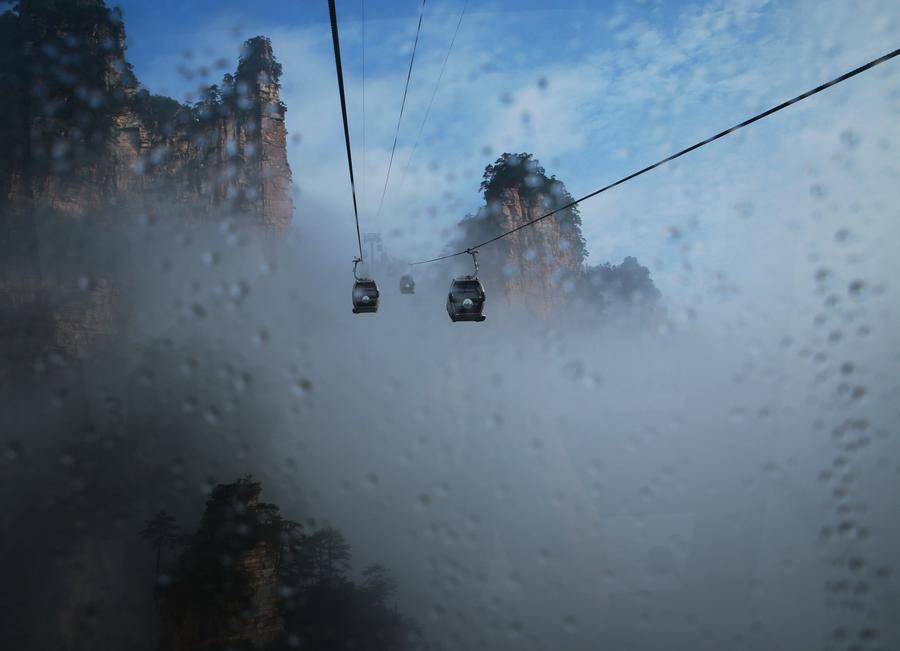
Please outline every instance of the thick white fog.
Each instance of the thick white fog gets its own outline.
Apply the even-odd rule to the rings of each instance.
[[[289,517],[325,520],[341,528],[355,549],[358,567],[377,560],[389,566],[400,583],[397,606],[420,621],[429,639],[445,648],[813,648],[827,643],[834,627],[873,627],[885,642],[900,634],[888,608],[897,598],[893,574],[900,533],[890,514],[898,485],[896,293],[881,249],[896,232],[889,205],[873,211],[845,237],[803,214],[787,225],[773,212],[744,244],[746,255],[757,260],[764,287],[778,286],[770,295],[739,286],[723,291],[721,279],[693,275],[691,291],[706,295],[692,315],[672,306],[691,304],[673,290],[664,296],[668,319],[637,331],[565,310],[548,319],[525,313],[489,288],[485,324],[450,324],[443,305],[453,263],[420,269],[416,296],[399,295],[397,274],[381,274],[382,301],[377,315],[351,315],[347,216],[305,205],[286,244],[260,240],[248,229],[230,224],[173,229],[163,218],[128,228],[122,261],[133,281],[129,321],[108,349],[83,362],[82,381],[93,427],[110,429],[110,406],[122,402],[129,419],[152,419],[153,424],[120,430],[141,440],[126,441],[124,463],[151,467],[195,519],[210,485],[251,472]],[[788,249],[820,251],[819,255],[775,256],[763,247],[775,231],[796,240]],[[856,558],[864,564],[854,575],[846,566]],[[836,225],[837,206],[821,218]]]

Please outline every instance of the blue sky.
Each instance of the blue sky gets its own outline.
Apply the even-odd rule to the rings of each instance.
[[[365,148],[363,153],[361,2],[338,2],[355,162],[360,180],[363,230],[381,230],[395,255],[417,257],[443,252],[459,218],[479,207],[478,185],[483,167],[503,151],[532,151],[577,197],[795,94],[897,47],[900,7],[894,2],[715,0],[691,2],[520,2],[471,2],[422,140],[407,174],[403,173],[462,3],[431,1],[427,8],[385,210],[376,218],[419,8],[416,0],[367,2]],[[867,200],[889,202],[898,198],[883,170],[895,159],[898,64],[892,63],[601,197],[581,206],[592,264],[634,255],[650,266],[664,291],[683,290],[686,303],[734,284],[763,297],[778,293],[789,305],[794,288],[781,275],[760,283],[758,270],[781,260],[821,254],[833,226],[808,190],[817,183],[832,189],[827,214],[840,222],[865,186]],[[191,2],[122,0],[129,40],[129,56],[141,81],[152,91],[190,100],[201,80],[185,78],[178,69],[209,70],[209,84],[234,67],[241,41],[257,34],[269,35],[284,69],[283,96],[288,107],[289,153],[298,194],[297,230],[327,218],[349,259],[355,246],[326,1]],[[843,152],[841,135],[850,129],[863,143],[855,152]],[[850,168],[825,163],[837,156],[853,156]],[[872,211],[890,229],[890,215]],[[880,265],[885,259],[869,251],[868,259]]]

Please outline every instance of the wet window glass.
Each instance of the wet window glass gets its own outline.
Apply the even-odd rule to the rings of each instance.
[[[515,2],[456,0],[0,0],[0,649],[13,651],[544,650],[900,650],[900,219],[900,3],[827,0],[522,0]]]

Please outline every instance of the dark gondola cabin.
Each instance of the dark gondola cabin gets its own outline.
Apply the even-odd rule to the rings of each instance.
[[[468,276],[454,279],[451,283],[447,301],[447,310],[452,322],[463,321],[483,322],[486,318],[483,314],[486,297],[484,289],[477,277]]]
[[[412,276],[408,274],[401,276],[400,283],[400,290],[401,294],[415,294],[415,282]]]
[[[355,314],[366,313],[376,313],[378,308],[379,291],[374,280],[366,279],[359,279],[354,283],[352,296],[353,304],[353,308],[352,312]]]

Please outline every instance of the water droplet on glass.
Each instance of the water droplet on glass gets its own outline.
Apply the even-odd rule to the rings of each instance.
[[[23,449],[20,443],[16,442],[9,442],[6,447],[4,453],[5,458],[9,461],[15,461],[22,457]]]
[[[298,397],[305,397],[312,391],[313,385],[308,379],[302,378],[295,381],[292,386],[292,393]]]
[[[572,361],[565,364],[563,368],[563,374],[565,378],[571,381],[578,381],[584,376],[584,365],[578,361]]]

